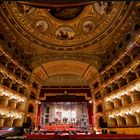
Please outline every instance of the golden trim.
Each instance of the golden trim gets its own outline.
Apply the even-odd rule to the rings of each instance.
[[[45,7],[73,7],[77,6],[88,5],[94,3],[94,1],[90,2],[58,2],[60,3],[56,2],[26,2],[20,1],[19,3],[28,5],[32,6]]]

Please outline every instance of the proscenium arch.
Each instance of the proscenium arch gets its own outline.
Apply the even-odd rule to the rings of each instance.
[[[41,64],[40,66],[33,70],[33,74],[42,82],[43,85],[47,79],[53,76],[65,74],[69,74],[78,76],[86,80],[89,86],[91,82],[95,80],[95,79],[98,74],[98,72],[96,68],[87,63],[79,62],[81,61],[67,60],[63,60],[61,61],[55,61],[47,63]]]
[[[71,86],[69,85],[74,86],[88,86],[88,85],[87,81],[79,76],[70,74],[63,74],[59,75],[55,75],[50,77],[45,81],[45,85],[48,86]]]
[[[93,96],[92,92],[91,85],[96,78],[97,78],[99,73],[98,72],[96,68],[91,66],[90,64],[78,61],[68,60],[65,60],[61,61],[55,61],[47,63],[42,64],[38,67],[35,69],[34,69],[33,73],[36,77],[42,81],[42,87],[48,85],[45,85],[45,81],[51,77],[53,77],[59,75],[67,74],[72,75],[76,75],[87,81],[87,85],[91,91],[91,97],[87,99],[89,100],[93,100]]]

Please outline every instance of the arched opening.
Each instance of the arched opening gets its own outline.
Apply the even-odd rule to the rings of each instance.
[[[130,82],[136,79],[137,78],[135,73],[131,72],[129,72],[126,76],[129,82]]]
[[[13,121],[11,118],[5,118],[3,125],[5,127],[12,127]]]
[[[118,125],[117,122],[116,118],[110,118],[109,122],[110,120],[110,124],[112,127],[116,127]]]
[[[140,101],[140,92],[138,91],[132,91],[134,92],[130,92],[131,97],[133,102],[136,103],[134,102]]]
[[[13,83],[11,87],[11,89],[16,90],[14,91],[18,91],[20,86],[19,83]]]
[[[14,109],[16,108],[16,104],[17,100],[13,99],[12,99],[8,101],[8,107],[10,107]]]
[[[3,85],[4,85],[10,88],[10,87],[12,84],[12,80],[9,78],[7,78],[3,80]]]
[[[16,70],[16,65],[11,62],[9,64],[8,62],[7,68],[12,72],[14,72],[15,68]]]
[[[26,122],[28,127],[31,126],[32,122],[32,121],[31,117],[27,117],[27,121]]]
[[[115,66],[117,66],[115,68],[117,72],[118,72],[123,69],[123,67],[122,63],[118,62]]]
[[[128,123],[126,123],[126,119],[123,117],[118,117],[117,122],[118,120],[117,124],[120,126],[124,126]]]
[[[111,68],[108,72],[110,76],[110,78],[113,77],[116,73],[115,74],[115,69]]]
[[[0,34],[0,40],[4,40],[5,38],[3,34],[1,32]]]
[[[37,83],[35,82],[32,83],[33,87],[37,89],[38,87]]]
[[[6,66],[8,63],[8,59],[3,55],[1,55],[0,58],[0,63],[4,66]]]
[[[97,107],[97,111],[98,113],[104,111],[102,109],[102,105],[100,103]]]
[[[26,94],[26,88],[24,86],[19,88],[19,93],[24,94]]]
[[[106,72],[103,76],[103,81],[105,81],[109,79],[108,73],[107,75]]]
[[[25,110],[25,103],[23,102],[18,102],[16,106],[17,109],[23,111]]]
[[[34,108],[32,104],[29,104],[28,112],[33,113],[34,113]]]
[[[135,116],[131,115],[127,115],[127,125],[131,126],[136,125],[137,125],[137,121]]]
[[[105,87],[104,92],[104,94],[109,94],[111,91],[111,87]]]
[[[98,92],[95,94],[95,98],[96,100],[101,99],[101,95],[100,92]]]
[[[132,103],[131,97],[127,95],[126,95],[122,96],[122,98],[123,106],[127,106],[127,105]]]
[[[93,122],[93,108],[91,92],[89,87],[88,82],[90,83],[90,80],[94,79],[96,74],[98,74],[96,70],[88,64],[82,63],[78,61],[60,61],[56,62],[52,62],[45,64],[41,65],[43,66],[37,68],[33,73],[40,76],[37,78],[41,78],[41,80],[45,82],[41,89],[40,98],[41,103],[39,106],[39,110],[43,110],[42,111],[39,115],[40,115],[40,120],[37,120],[44,126],[50,123],[67,124],[73,124],[77,122],[84,123],[86,123],[82,125],[87,127],[87,123],[89,125],[93,125],[92,120]],[[98,110],[102,113],[102,107],[99,106]],[[95,88],[98,87],[97,81],[94,85]],[[71,111],[72,115],[67,116]],[[54,101],[56,105],[57,103],[57,107],[55,104],[54,106]],[[50,117],[50,116],[55,116],[51,118]],[[71,104],[71,106],[68,105]],[[47,73],[48,75],[45,74]],[[54,114],[52,115],[49,114]],[[55,106],[55,110],[54,107]]]
[[[134,59],[139,56],[140,51],[140,47],[135,47],[131,52],[131,53],[133,57],[133,59]]]
[[[28,75],[25,73],[22,74],[22,79],[26,81],[28,80]]]
[[[35,93],[31,92],[30,99],[34,99],[32,100],[36,99],[36,97]]]
[[[111,90],[114,91],[118,89],[119,87],[117,83],[112,83],[111,86]]]
[[[107,123],[105,122],[103,117],[101,115],[99,118],[99,127],[104,128],[108,127],[107,126]]]
[[[120,99],[113,99],[114,103],[114,108],[118,108],[122,107],[122,100]]]
[[[106,105],[106,110],[110,110],[114,109],[114,103],[110,101],[107,101],[105,105]]]
[[[123,62],[124,66],[126,66],[131,63],[131,57],[127,55],[124,57],[123,56],[122,64]]]
[[[126,78],[120,78],[118,81],[119,86],[122,87],[126,85],[127,85],[127,81]]]
[[[19,68],[18,67],[15,71],[15,74],[19,77],[21,77],[22,73],[22,70]]]
[[[7,106],[8,101],[8,97],[4,96],[0,96],[0,105],[5,106]]]
[[[13,127],[21,127],[22,125],[22,120],[20,119],[14,119],[13,122]]]
[[[99,85],[100,84],[96,81],[93,85],[94,88],[97,88]]]

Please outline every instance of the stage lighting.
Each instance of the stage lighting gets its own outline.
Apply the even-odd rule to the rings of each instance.
[[[89,103],[92,103],[92,100],[89,100]]]

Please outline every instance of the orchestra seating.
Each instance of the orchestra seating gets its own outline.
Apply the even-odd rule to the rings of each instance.
[[[30,135],[25,135],[24,138],[27,139],[39,139],[54,140],[96,140],[94,139],[98,140],[96,139],[101,140],[106,139],[106,140],[110,139],[110,140],[114,139],[114,140],[118,139],[116,140],[132,139],[130,140],[135,139],[140,139],[140,135],[135,135],[119,134],[92,134],[88,135],[84,134],[70,135],[66,134],[68,135],[65,134],[64,136],[63,134],[59,135],[50,135],[34,134],[28,134]]]
[[[63,131],[67,130],[72,131],[77,131],[77,129],[75,125],[64,124],[60,125],[62,124],[56,124],[58,125],[55,124],[53,125],[46,125],[41,128],[42,130],[47,131],[54,131],[59,130]]]

